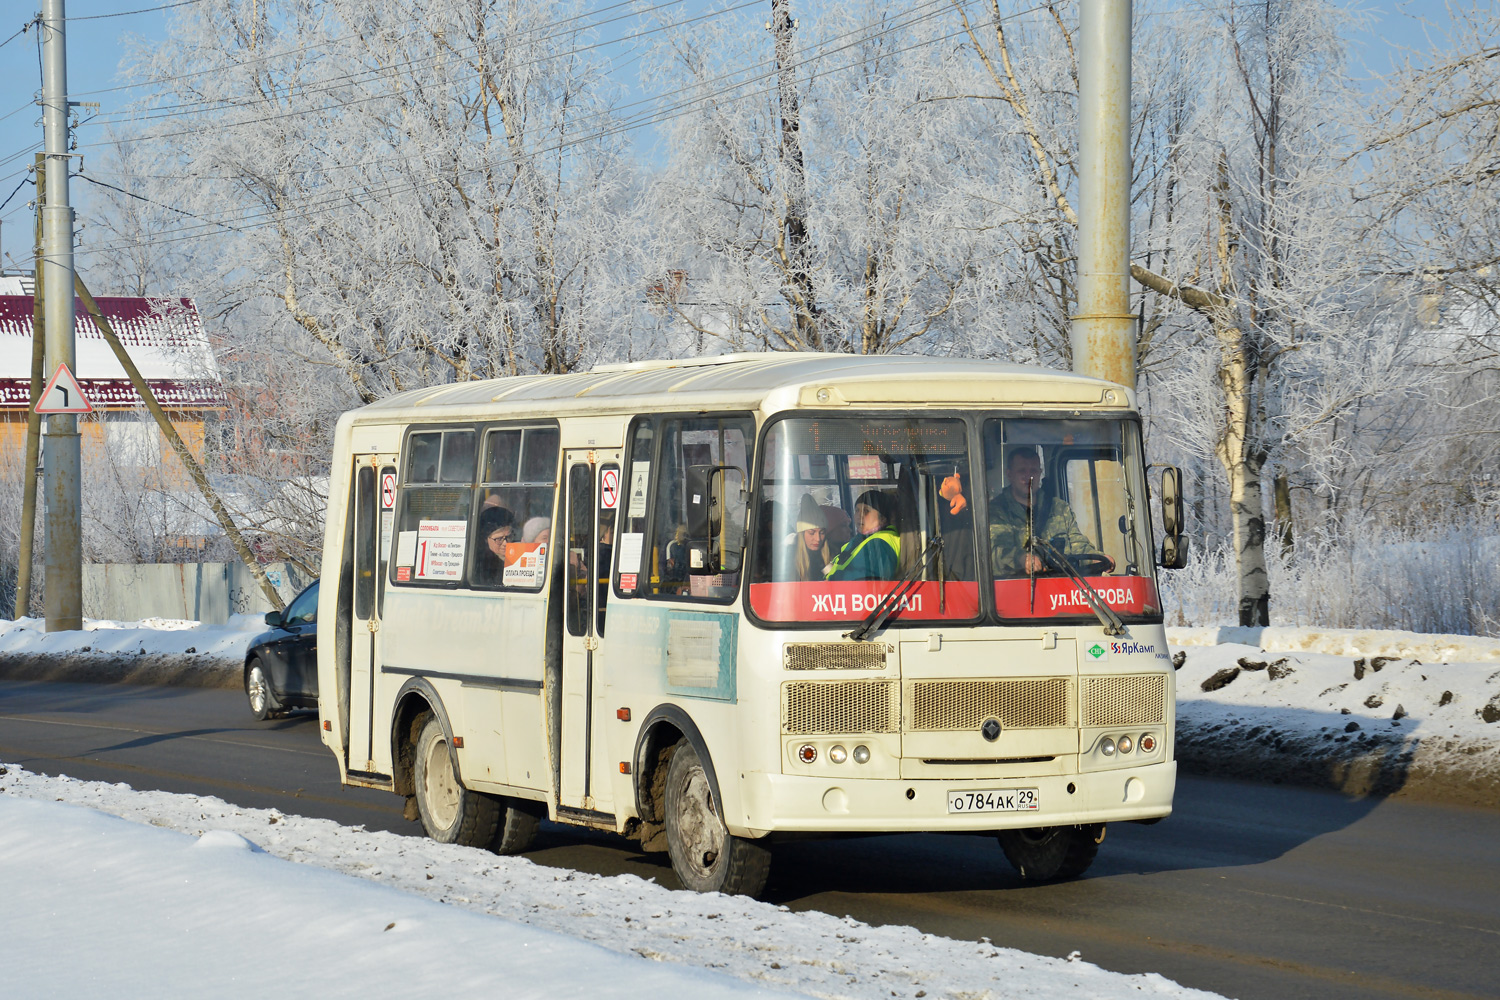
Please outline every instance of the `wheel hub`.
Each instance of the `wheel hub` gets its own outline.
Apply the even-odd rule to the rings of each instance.
[[[457,816],[459,800],[459,789],[453,774],[446,741],[441,739],[431,740],[427,748],[425,764],[424,799],[433,822],[440,828],[445,829],[451,825]]]

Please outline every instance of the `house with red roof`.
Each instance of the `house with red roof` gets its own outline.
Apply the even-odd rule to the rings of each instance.
[[[227,406],[222,377],[196,307],[191,299],[99,296],[97,304],[194,456],[203,459],[207,430]],[[187,477],[106,341],[80,302],[75,300],[76,377],[95,411],[80,418],[83,472],[87,479],[94,463],[109,462],[117,469],[160,470],[166,483],[188,485]],[[30,387],[33,328],[33,281],[30,275],[0,275],[0,467],[19,470],[23,462]]]

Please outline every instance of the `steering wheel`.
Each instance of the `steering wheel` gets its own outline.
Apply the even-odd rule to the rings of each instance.
[[[1098,553],[1085,553],[1065,556],[1080,576],[1100,575],[1113,569],[1115,564],[1111,557]]]

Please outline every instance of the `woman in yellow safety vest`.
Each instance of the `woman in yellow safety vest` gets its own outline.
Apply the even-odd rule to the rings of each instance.
[[[854,525],[856,533],[825,568],[825,578],[836,581],[857,580],[895,580],[898,571],[900,544],[900,534],[893,528],[894,502],[889,494],[874,489],[861,493],[855,504]]]

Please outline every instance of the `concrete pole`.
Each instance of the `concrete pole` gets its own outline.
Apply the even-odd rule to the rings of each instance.
[[[1078,302],[1070,333],[1074,371],[1136,387],[1136,317],[1130,312],[1129,281],[1131,155],[1130,151],[1132,0],[1080,0],[1079,88],[1080,196]]]
[[[69,202],[68,119],[64,0],[43,0],[43,117],[47,186],[43,217],[44,258],[45,306],[46,359],[49,375],[65,362],[76,374],[74,311],[73,213]],[[82,629],[80,481],[80,442],[77,417],[69,413],[48,416],[44,465],[46,511],[45,608],[47,632]]]
[[[31,578],[33,569],[37,474],[40,455],[41,417],[35,412],[45,381],[45,342],[44,297],[40,289],[44,278],[42,210],[45,202],[46,186],[45,155],[38,152],[35,159],[34,171],[37,194],[33,257],[34,261],[32,349],[32,363],[23,470],[23,497],[17,573],[17,586],[14,618],[30,615]]]

